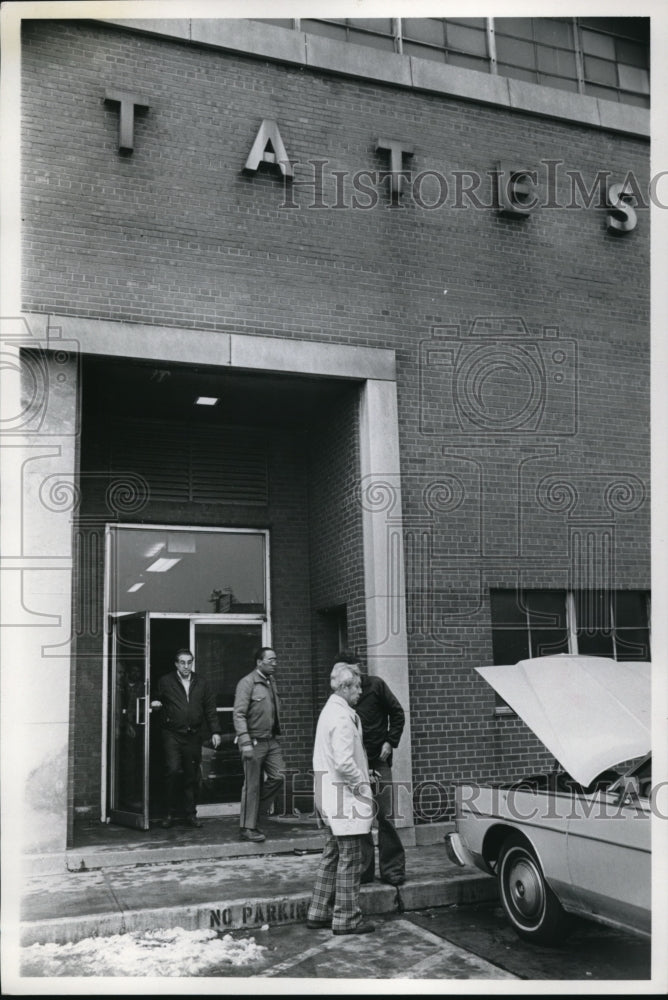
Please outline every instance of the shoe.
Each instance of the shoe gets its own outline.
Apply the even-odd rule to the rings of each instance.
[[[402,885],[406,882],[405,876],[392,876],[394,877],[382,878],[381,880],[382,882],[391,886],[397,887]]]
[[[333,934],[336,935],[361,934],[369,933],[375,931],[376,927],[372,922],[363,920],[360,924],[352,928],[344,929],[333,929]]]
[[[240,839],[258,843],[266,840],[265,836],[259,829],[241,828],[240,833]]]
[[[324,928],[331,929],[332,924],[331,919],[306,919],[306,927],[310,929],[322,929]]]
[[[173,820],[171,816],[167,816],[162,820],[160,824],[161,828],[166,829],[170,829],[173,824]]]
[[[185,821],[186,825],[196,828],[202,828],[204,823],[195,816],[188,816]]]

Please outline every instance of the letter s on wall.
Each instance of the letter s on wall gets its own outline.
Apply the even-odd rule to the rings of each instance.
[[[608,189],[608,204],[611,210],[607,216],[607,227],[609,231],[621,234],[627,233],[636,228],[638,219],[634,209],[628,202],[632,192],[623,183],[613,183]]]

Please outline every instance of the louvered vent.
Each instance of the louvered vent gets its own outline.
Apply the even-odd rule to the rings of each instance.
[[[212,428],[159,421],[122,421],[115,424],[112,433],[111,462],[114,473],[126,471],[140,475],[148,481],[152,498],[156,500],[227,504],[264,505],[268,503],[267,444],[261,434],[251,429],[223,426]]]

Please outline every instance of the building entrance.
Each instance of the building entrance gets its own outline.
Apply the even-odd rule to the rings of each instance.
[[[198,800],[201,810],[210,814],[237,812],[244,775],[239,753],[235,744],[232,717],[235,690],[238,682],[252,667],[255,651],[264,644],[264,624],[221,622],[191,617],[162,617],[143,612],[111,619],[110,724],[110,744],[109,817],[112,822],[140,829],[148,829],[150,824],[166,812],[164,797],[164,764],[160,728],[160,713],[151,711],[150,704],[160,677],[174,669],[174,653],[181,648],[191,648],[195,657],[195,669],[205,680],[214,697],[223,743],[217,751],[213,749],[208,734],[204,734]]]
[[[113,822],[144,830],[167,810],[164,798],[164,767],[159,712],[149,707],[160,677],[174,670],[175,652],[186,647],[194,653],[195,671],[205,679],[215,701],[223,745],[215,751],[208,734],[204,732],[198,799],[201,814],[217,815],[237,811],[244,774],[235,741],[232,714],[236,684],[253,667],[255,650],[270,642],[270,624],[267,609],[265,578],[267,533],[203,529],[115,526],[109,528],[108,551],[110,605],[107,695],[108,818]],[[131,610],[145,584],[145,597],[152,596],[152,609]],[[205,593],[213,605],[213,613],[177,609],[201,604]],[[222,571],[229,582],[224,588],[211,585]]]

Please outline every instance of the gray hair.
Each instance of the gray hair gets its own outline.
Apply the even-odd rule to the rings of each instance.
[[[330,677],[330,685],[332,690],[336,692],[342,687],[353,682],[356,679],[360,678],[360,672],[357,666],[341,662],[337,662],[332,669]]]

